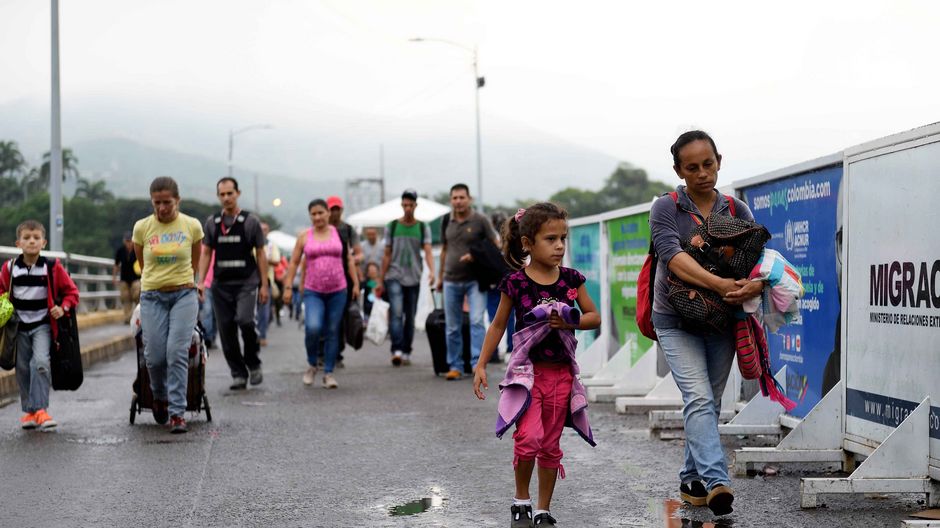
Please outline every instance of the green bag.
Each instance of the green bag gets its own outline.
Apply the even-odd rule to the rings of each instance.
[[[1,327],[7,324],[13,314],[14,310],[13,304],[9,298],[9,292],[4,292],[0,297],[0,327]]]

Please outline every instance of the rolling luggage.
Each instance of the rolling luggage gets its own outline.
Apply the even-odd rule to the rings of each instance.
[[[426,320],[425,327],[426,333],[429,341],[434,371],[435,375],[446,374],[449,370],[447,359],[445,320],[445,313],[443,309],[439,308],[435,308],[428,316]]]
[[[189,354],[189,361],[187,387],[187,411],[198,413],[204,411],[207,423],[212,421],[211,410],[205,389],[205,369],[208,355],[201,327],[198,323],[194,329]],[[131,401],[129,418],[130,424],[134,424],[137,415],[146,410],[152,410],[153,397],[150,385],[150,378],[143,351],[142,333],[138,327],[135,336],[137,355],[137,375],[132,385],[133,393]]]
[[[446,331],[446,321],[444,309],[436,307],[427,317],[425,327],[430,346],[434,371],[435,375],[446,374],[450,369],[447,360]],[[463,343],[464,374],[472,373],[470,345],[470,332],[469,317],[468,313],[463,313],[462,329]],[[438,304],[436,296],[434,305]]]

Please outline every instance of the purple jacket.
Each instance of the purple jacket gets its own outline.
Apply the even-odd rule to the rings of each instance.
[[[554,330],[549,326],[548,318],[552,311],[556,311],[570,324],[577,324],[580,319],[580,312],[563,303],[555,303],[538,305],[525,315],[526,320],[535,321],[529,326],[512,334],[514,349],[507,366],[507,370],[503,381],[499,384],[500,394],[496,427],[496,434],[500,439],[506,431],[522,417],[531,402],[531,392],[534,382],[534,368],[527,352]],[[575,353],[577,342],[572,332],[560,331],[559,335],[566,351],[569,356],[573,378],[568,411],[565,425],[574,429],[587,442],[592,446],[596,446],[588,420],[587,409],[587,400],[585,390],[579,379],[579,368],[575,359]]]

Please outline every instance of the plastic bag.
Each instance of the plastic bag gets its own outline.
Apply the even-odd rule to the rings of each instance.
[[[425,331],[425,323],[428,316],[435,308],[433,292],[428,282],[428,272],[427,267],[424,267],[421,278],[415,318],[415,330]]]
[[[373,304],[365,334],[365,337],[376,345],[382,345],[387,337],[389,327],[388,320],[390,304],[378,298],[376,298]]]

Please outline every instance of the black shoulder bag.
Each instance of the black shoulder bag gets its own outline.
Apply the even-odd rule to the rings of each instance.
[[[7,322],[0,330],[0,367],[4,370],[10,370],[15,369],[17,348],[18,320],[15,310]],[[9,299],[12,304],[13,301],[13,292],[12,275],[13,271],[12,267],[15,259],[8,260],[9,272]]]
[[[50,319],[50,325],[56,325],[57,334],[52,344],[50,355],[52,386],[53,390],[76,390],[83,384],[83,370],[80,345],[75,310],[70,310],[58,319]],[[54,268],[58,263],[57,259],[50,259],[47,264],[48,285],[57,305],[61,305],[62,299],[56,296],[54,277]]]

